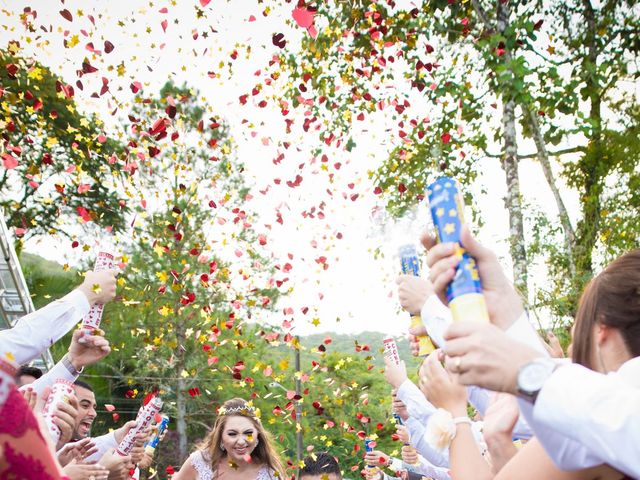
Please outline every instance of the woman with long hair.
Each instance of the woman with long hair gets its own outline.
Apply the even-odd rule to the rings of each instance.
[[[189,456],[178,473],[173,476],[173,480],[265,480],[284,479],[284,471],[279,458],[272,444],[271,436],[264,429],[256,413],[256,409],[248,402],[240,398],[227,400],[220,408],[214,426],[198,449]]]

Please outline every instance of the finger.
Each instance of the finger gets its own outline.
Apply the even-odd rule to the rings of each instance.
[[[419,325],[421,326],[410,327],[409,330],[410,335],[414,336],[422,336],[427,335],[427,331],[425,326],[424,325],[424,324]],[[413,340],[417,342],[417,339]]]
[[[455,255],[456,244],[451,242],[441,243],[435,245],[431,248],[429,250],[426,257],[426,262],[430,269],[433,269],[435,264],[444,259]]]
[[[437,238],[434,232],[430,231],[426,231],[422,233],[420,237],[420,241],[424,247],[427,251],[434,247],[437,243]]]
[[[411,277],[410,275],[402,274],[403,275],[399,275],[396,279],[396,284],[398,285],[402,285],[407,279],[407,278]]]
[[[460,374],[468,372],[472,363],[471,359],[467,356],[458,356],[456,357],[445,357],[445,374],[449,373],[453,377],[457,380]]]
[[[470,231],[467,224],[463,224],[461,227],[460,238],[461,245],[478,261],[491,258],[494,254],[491,250],[481,245],[473,236]]]
[[[447,374],[445,370],[437,359],[437,355],[430,355],[425,359],[426,372],[427,378],[434,380],[445,380],[448,378]]]
[[[432,281],[434,287],[434,291],[440,300],[444,305],[448,305],[448,300],[446,296],[446,291],[448,286],[453,280],[455,276],[458,259],[447,264],[447,268],[442,270],[437,278],[433,278]]]
[[[451,347],[449,344],[451,340],[466,338],[487,326],[476,322],[453,322],[447,329],[444,334],[444,337],[447,343],[443,350],[447,355],[452,355],[451,350],[450,352]]]
[[[429,272],[429,278],[433,285],[435,291],[437,291],[440,286],[437,282],[438,279],[444,275],[451,269],[455,269],[458,265],[460,260],[457,256],[452,255],[441,259],[434,263]]]
[[[68,403],[64,402],[59,402],[57,405],[57,409],[58,413],[64,413],[74,418],[77,412],[77,411],[73,406]]]
[[[69,404],[72,409],[77,411],[79,405],[78,402],[77,397],[74,395],[69,395],[68,400],[68,402]],[[82,440],[86,440],[88,439],[84,439]]]

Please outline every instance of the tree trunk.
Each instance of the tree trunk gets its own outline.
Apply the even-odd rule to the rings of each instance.
[[[176,428],[178,436],[178,445],[180,458],[185,459],[188,453],[187,449],[188,445],[186,414],[186,398],[185,393],[187,390],[186,380],[181,376],[186,367],[185,352],[182,346],[185,342],[185,327],[183,319],[177,319],[175,327],[176,329],[176,336],[179,346],[176,352],[176,357],[175,370],[178,374],[176,397],[176,407],[177,411]]]
[[[597,240],[601,211],[600,197],[602,189],[602,181],[606,175],[606,169],[603,164],[602,149],[601,87],[597,74],[598,57],[597,34],[597,23],[596,14],[589,0],[583,0],[586,29],[585,41],[588,51],[586,60],[583,65],[585,72],[586,91],[589,92],[590,112],[589,119],[592,124],[590,142],[587,152],[578,164],[584,177],[584,182],[582,196],[582,218],[577,227],[576,252],[576,264],[578,276],[585,280],[593,275],[592,253]],[[586,67],[594,67],[590,73]]]
[[[510,232],[510,251],[513,262],[514,283],[526,302],[528,298],[527,275],[527,264],[524,231],[523,211],[519,185],[515,113],[515,102],[514,97],[511,93],[511,85],[505,85],[503,100],[503,114],[502,118],[504,145],[504,153],[502,164],[506,176],[507,192],[505,199],[505,206],[509,212]],[[497,14],[497,26],[500,33],[505,35],[509,24],[510,10],[508,3],[498,1]],[[504,56],[504,62],[510,65],[512,58],[511,53],[508,48]]]
[[[176,429],[177,427],[179,454],[181,459],[186,458],[187,454],[188,439],[187,436],[186,413],[185,382],[181,377],[177,383],[176,402],[177,410]],[[183,370],[176,370],[180,372]]]
[[[524,114],[527,116],[527,122],[531,129],[533,137],[537,150],[537,157],[543,171],[546,180],[551,190],[555,200],[564,234],[564,240],[566,253],[568,257],[569,273],[575,278],[576,270],[575,260],[573,251],[575,246],[575,233],[571,224],[567,210],[556,184],[551,167],[548,152],[546,146],[536,115],[527,106],[522,106]]]

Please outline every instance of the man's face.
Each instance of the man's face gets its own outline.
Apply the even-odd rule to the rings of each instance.
[[[77,440],[85,438],[89,435],[91,426],[94,420],[97,415],[96,410],[97,406],[94,393],[86,388],[76,385],[75,387],[75,391],[78,402],[78,415],[76,422],[75,430],[72,439]]]
[[[18,379],[17,386],[20,387],[24,385],[31,384],[35,382],[36,378],[30,375],[25,374],[20,376]]]

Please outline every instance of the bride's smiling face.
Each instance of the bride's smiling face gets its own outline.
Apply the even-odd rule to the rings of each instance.
[[[222,442],[224,449],[227,453],[228,459],[237,463],[242,462],[246,462],[258,443],[258,432],[252,421],[248,418],[243,416],[231,416],[227,419],[222,435]]]

